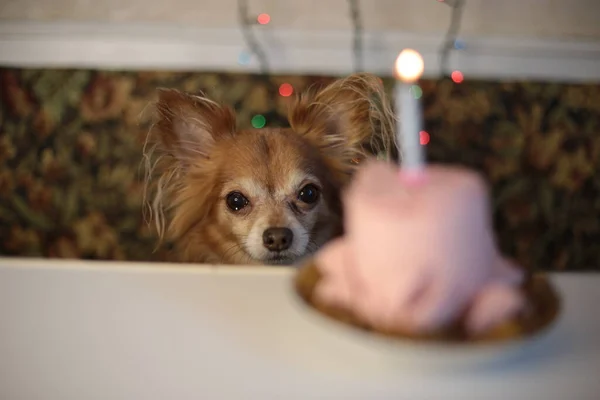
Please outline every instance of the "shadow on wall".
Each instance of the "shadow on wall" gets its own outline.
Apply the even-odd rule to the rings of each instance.
[[[142,112],[154,98],[156,87],[169,87],[189,91],[203,90],[212,98],[234,106],[238,112],[240,126],[249,127],[253,115],[265,115],[268,125],[284,125],[288,98],[278,95],[278,84],[289,82],[297,92],[313,84],[326,84],[334,78],[277,76],[267,77],[239,74],[148,72],[110,72],[79,70],[29,70],[0,69],[0,253],[4,255],[157,261],[165,260],[165,249],[154,251],[155,234],[142,217],[143,175],[141,151],[149,123],[149,112]],[[425,125],[431,139],[427,147],[430,161],[468,165],[480,171],[489,179],[492,189],[496,229],[501,247],[526,267],[547,270],[570,270],[599,269],[600,251],[600,86],[526,82],[506,83],[467,81],[459,85],[446,80],[422,82]],[[391,89],[392,80],[386,80],[386,86]]]

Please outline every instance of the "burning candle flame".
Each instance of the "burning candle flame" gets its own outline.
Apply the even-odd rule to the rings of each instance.
[[[404,49],[396,59],[394,71],[396,77],[404,82],[408,83],[417,82],[422,75],[424,70],[424,62],[422,56],[417,51],[410,49]]]

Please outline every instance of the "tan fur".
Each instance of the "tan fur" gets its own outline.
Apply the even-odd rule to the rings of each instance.
[[[392,159],[398,155],[394,137],[394,118],[380,80],[370,74],[356,74],[335,82],[319,92],[310,91],[299,96],[289,109],[290,128],[269,128],[250,130],[237,130],[233,111],[202,96],[161,89],[155,108],[155,120],[144,149],[146,165],[146,196],[148,222],[154,222],[161,241],[168,239],[175,243],[175,256],[179,261],[192,262],[238,264],[291,263],[315,251],[327,241],[342,232],[342,212],[339,196],[361,159],[383,153]],[[275,261],[271,261],[272,254],[261,246],[262,231],[270,227],[286,227],[294,231],[294,243]],[[322,193],[317,203],[310,205],[298,201],[298,192],[307,182],[316,185]],[[226,205],[227,194],[234,191],[241,192],[250,200],[249,206],[233,213]]]

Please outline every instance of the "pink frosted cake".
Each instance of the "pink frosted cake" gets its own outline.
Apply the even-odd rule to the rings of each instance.
[[[326,315],[361,328],[393,336],[428,339],[469,341],[506,339],[531,334],[545,327],[556,317],[559,299],[545,278],[527,276],[523,270],[502,256],[496,245],[492,229],[486,184],[477,174],[466,169],[436,166],[427,166],[419,182],[403,178],[397,167],[386,163],[373,161],[363,167],[344,196],[345,220],[345,234],[327,245],[305,266],[298,271],[295,288],[307,303]]]

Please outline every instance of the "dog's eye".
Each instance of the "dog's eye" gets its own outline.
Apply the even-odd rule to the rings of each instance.
[[[226,203],[229,209],[233,211],[239,211],[247,206],[249,203],[248,199],[244,195],[239,192],[232,192],[227,195],[226,199]]]
[[[313,184],[307,184],[302,188],[298,194],[298,200],[299,200],[307,204],[312,204],[316,202],[318,200],[319,196],[319,189]]]

